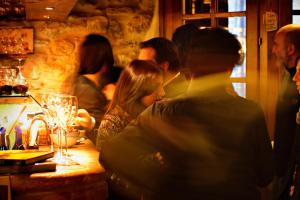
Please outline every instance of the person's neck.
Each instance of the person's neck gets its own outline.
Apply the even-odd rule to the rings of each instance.
[[[219,87],[223,87],[225,88],[229,83],[230,85],[230,79],[227,72],[222,72],[224,73],[220,73],[208,74],[204,76],[196,77],[192,77],[188,89],[188,93],[191,93],[211,90],[211,89]]]
[[[84,74],[83,76],[90,80],[91,81],[98,87],[100,86],[100,84],[101,72],[100,71],[94,74]]]
[[[298,58],[300,55],[294,55],[290,57],[288,64],[289,65],[285,67],[289,68],[293,68],[298,64],[296,63]]]

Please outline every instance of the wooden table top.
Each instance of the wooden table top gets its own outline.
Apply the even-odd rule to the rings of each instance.
[[[77,164],[70,166],[65,166],[57,165],[55,172],[47,172],[27,174],[16,174],[10,175],[11,188],[12,192],[12,199],[32,200],[39,199],[39,200],[43,199],[47,200],[53,199],[57,200],[70,199],[104,199],[108,196],[107,185],[105,179],[105,171],[98,161],[99,153],[93,144],[89,140],[85,140],[82,144],[76,145],[68,149],[68,152],[73,160],[79,164]]]

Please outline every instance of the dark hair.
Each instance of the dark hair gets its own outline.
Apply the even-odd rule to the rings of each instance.
[[[197,34],[199,29],[198,28],[195,24],[189,23],[177,27],[173,33],[172,38],[173,43],[177,46],[178,50],[179,57],[180,59],[181,65],[185,65],[184,64],[186,58],[186,55],[190,45],[191,40],[195,34]]]
[[[120,76],[123,69],[124,68],[120,67],[112,66],[114,67],[110,67],[102,74],[101,81],[101,88],[102,88],[106,85],[111,83],[116,84]]]
[[[147,48],[149,47],[154,49],[155,51],[155,61],[159,64],[163,63],[164,62],[168,62],[170,67],[169,68],[168,70],[175,72],[178,72],[180,69],[180,63],[178,55],[178,51],[176,45],[171,41],[165,38],[161,37],[157,37],[140,43],[140,48]]]
[[[108,111],[112,109],[117,105],[119,106],[129,114],[134,117],[135,117],[146,108],[144,107],[141,102],[142,97],[152,94],[157,88],[159,86],[158,77],[162,76],[162,71],[157,65],[157,64],[151,61],[141,60],[133,60],[122,72],[120,77],[117,83],[113,98],[108,109]]]
[[[193,76],[197,76],[210,74],[215,73],[224,72],[228,70],[232,70],[236,64],[240,63],[240,52],[242,47],[240,43],[235,36],[226,30],[222,28],[207,28],[199,30],[197,34],[195,34],[191,42],[190,50],[188,52],[187,60],[185,64],[186,66],[191,72]]]
[[[86,74],[93,74],[97,72],[102,69],[103,66],[112,67],[114,63],[114,61],[112,49],[111,45],[109,41],[106,37],[103,36],[98,34],[88,34],[85,39],[81,45],[80,52],[80,63],[79,72],[77,72],[81,75]]]

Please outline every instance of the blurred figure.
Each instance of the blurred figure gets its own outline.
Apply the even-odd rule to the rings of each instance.
[[[165,38],[157,37],[140,43],[140,50],[139,54],[138,59],[143,60],[151,60],[157,63],[162,70],[164,75],[164,88],[166,93],[165,97],[168,98],[177,97],[175,96],[182,95],[186,90],[188,85],[184,76],[180,72],[181,67],[177,48],[173,42]]]
[[[121,75],[116,87],[114,95],[108,109],[101,122],[98,132],[97,143],[97,147],[100,148],[102,142],[116,135],[125,128],[127,124],[138,116],[144,109],[150,105],[155,101],[159,100],[163,97],[165,93],[163,87],[163,75],[162,71],[155,63],[151,61],[139,60],[133,60],[124,70]]]
[[[160,99],[164,95],[163,84],[163,76],[162,71],[153,61],[133,60],[123,71],[118,82],[111,102],[108,109],[101,122],[98,132],[96,147],[100,150],[102,145],[107,140],[117,135],[147,107],[155,101]],[[122,199],[126,198],[130,199],[134,196],[138,199],[141,194],[139,190],[134,189],[134,186],[122,178],[122,179],[115,174],[110,174],[108,182],[109,186],[109,199]],[[130,192],[130,194],[126,193]]]
[[[104,95],[101,90],[101,77],[105,70],[112,67],[114,63],[114,61],[111,44],[108,39],[101,35],[94,34],[87,35],[80,48],[80,63],[78,75],[74,84],[74,94],[78,99],[78,107],[81,109],[85,109],[93,117],[96,124],[95,126],[98,127],[103,116],[106,110],[107,101]],[[96,134],[91,133],[90,138],[95,141]]]
[[[189,49],[191,40],[194,37],[192,36],[198,32],[198,27],[195,25],[191,23],[187,23],[187,24],[182,25],[175,29],[174,33],[173,31],[172,39],[173,43],[177,46],[178,50],[179,57],[181,66],[185,66],[184,65],[186,59],[187,53]],[[185,75],[187,79],[190,79],[190,75],[187,69],[182,68],[181,71]]]
[[[251,101],[228,92],[228,88],[232,87],[230,80],[230,74],[235,65],[240,59],[239,53],[241,46],[238,40],[226,30],[218,28],[200,30],[194,37],[185,63],[191,72],[191,81],[186,95],[175,99],[156,102],[138,117],[137,122],[129,125],[117,136],[106,142],[100,150],[100,161],[103,166],[139,184],[143,191],[143,199],[185,199],[194,200],[198,199],[213,200],[227,199],[234,200],[260,200],[260,188],[267,186],[273,179],[271,142],[269,138],[263,113],[259,105]]]
[[[273,199],[291,199],[291,195],[295,195],[290,191],[293,190],[293,176],[295,165],[295,155],[293,151],[297,142],[295,138],[296,125],[295,121],[295,117],[300,105],[298,92],[295,84],[293,83],[292,78],[295,74],[296,70],[296,63],[297,59],[300,55],[300,25],[290,24],[279,29],[276,34],[274,40],[274,45],[272,51],[276,58],[277,63],[280,67],[284,67],[284,74],[281,91],[280,90],[277,102],[276,116],[274,140],[275,166],[275,170],[276,174],[273,186]]]

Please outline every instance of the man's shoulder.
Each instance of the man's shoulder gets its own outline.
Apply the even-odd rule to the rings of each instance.
[[[189,98],[183,97],[177,97],[179,98],[167,99],[157,101],[147,108],[141,115],[142,116],[151,116],[162,117],[166,115],[175,114],[173,113],[178,112],[187,105],[189,104]]]

